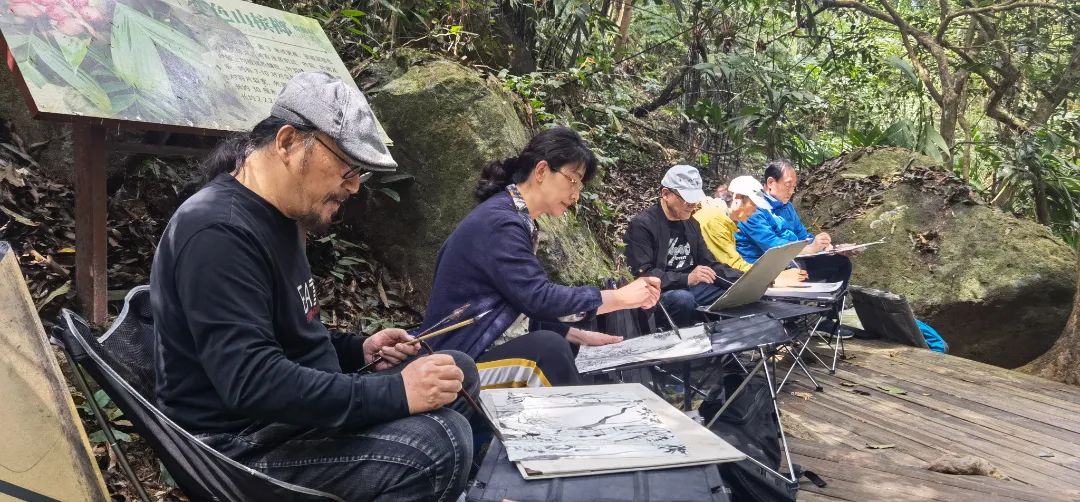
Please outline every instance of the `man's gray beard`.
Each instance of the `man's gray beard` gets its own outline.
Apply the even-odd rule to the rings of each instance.
[[[318,213],[307,213],[297,220],[298,225],[308,234],[314,236],[321,236],[328,232],[331,221],[329,220],[323,221]]]
[[[333,215],[325,221],[322,220],[317,208],[315,211],[306,213],[296,220],[301,229],[305,231],[308,235],[317,236],[324,235],[328,230],[332,220]],[[301,162],[301,166],[300,171],[302,175],[310,168],[309,163],[310,145],[305,150]]]

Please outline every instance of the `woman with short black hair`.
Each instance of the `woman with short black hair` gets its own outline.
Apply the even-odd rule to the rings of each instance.
[[[538,241],[537,218],[541,215],[559,217],[578,201],[583,185],[596,174],[597,159],[576,131],[560,126],[537,134],[519,155],[486,165],[476,188],[477,205],[443,244],[437,259],[434,283],[423,324],[425,330],[462,305],[469,304],[473,314],[493,308],[492,312],[467,328],[432,339],[435,350],[454,348],[470,354],[478,363],[482,388],[529,386],[573,385],[579,382],[570,344],[599,345],[618,342],[621,338],[570,327],[563,323],[599,313],[632,308],[651,308],[660,296],[658,280],[651,278],[637,280],[620,289],[602,291],[594,287],[568,287],[550,281],[535,254]]]

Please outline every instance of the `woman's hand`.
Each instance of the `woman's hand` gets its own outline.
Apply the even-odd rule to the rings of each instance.
[[[623,337],[609,335],[598,332],[584,330],[576,328],[570,328],[566,336],[567,341],[578,345],[587,346],[591,346],[604,345],[616,343],[623,341]]]
[[[601,292],[602,298],[602,304],[597,313],[602,314],[614,311],[634,308],[651,309],[660,299],[660,279],[655,277],[643,276],[628,284],[615,290],[606,290]]]
[[[806,271],[804,269],[794,268],[789,268],[780,273],[776,280],[774,281],[777,286],[781,286],[800,283],[807,280],[808,276]]]

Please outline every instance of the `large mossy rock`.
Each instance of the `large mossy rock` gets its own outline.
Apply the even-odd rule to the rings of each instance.
[[[399,173],[412,175],[413,179],[389,184],[400,195],[400,203],[376,191],[361,214],[350,217],[350,222],[361,229],[365,242],[413,286],[413,291],[404,298],[413,307],[422,308],[426,303],[432,282],[437,252],[448,235],[476,204],[473,193],[480,171],[489,162],[518,154],[532,134],[523,124],[511,97],[501,88],[487,83],[477,72],[455,63],[407,52],[386,66],[369,72],[379,81],[368,92],[373,108],[394,144],[390,150],[400,166]],[[570,217],[565,220],[542,222],[542,256],[553,258],[546,261],[553,278],[561,282],[588,282],[611,272],[603,255],[589,256],[600,251],[587,227]]]
[[[885,244],[874,246],[854,259],[853,284],[892,291],[906,296],[918,316],[943,334],[953,354],[1009,368],[1021,366],[1049,349],[1066,325],[1075,291],[1076,254],[1044,226],[1006,214],[983,203],[966,184],[930,158],[897,148],[862,149],[825,163],[802,176],[796,202],[808,225],[831,233],[834,242],[863,242],[885,238]]]

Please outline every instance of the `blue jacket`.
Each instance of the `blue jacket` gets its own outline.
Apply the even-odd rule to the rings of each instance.
[[[557,323],[559,317],[583,313],[594,314],[602,303],[600,290],[594,287],[568,287],[551,282],[534,253],[530,231],[518,213],[509,193],[503,192],[493,196],[473,209],[446,240],[438,253],[434,282],[422,326],[425,330],[465,303],[472,304],[464,319],[490,308],[494,310],[476,323],[454,332],[433,338],[429,344],[436,350],[459,350],[476,359],[523,313],[534,321]]]
[[[736,249],[747,262],[753,263],[770,248],[790,243],[799,240],[806,240],[814,238],[801,222],[791,202],[785,204],[766,194],[767,200],[771,203],[771,208],[758,208],[754,214],[745,222],[738,223],[739,232],[736,232]]]

